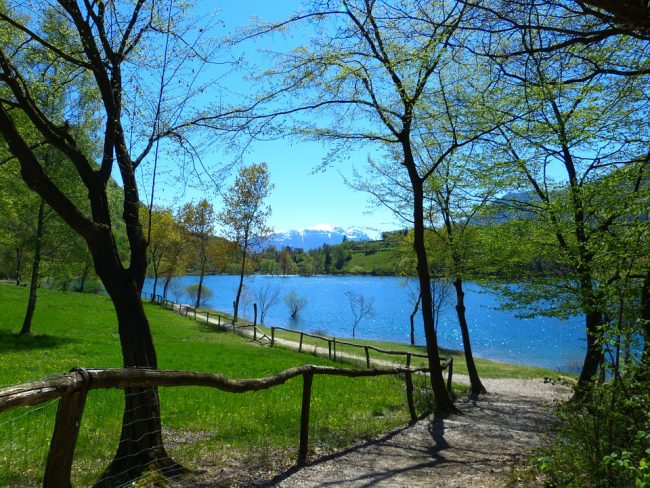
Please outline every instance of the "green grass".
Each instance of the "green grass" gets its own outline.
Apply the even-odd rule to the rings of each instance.
[[[298,377],[279,387],[256,393],[234,394],[203,388],[166,388],[160,390],[164,433],[171,455],[192,468],[207,463],[226,466],[233,459],[253,458],[268,450],[284,454],[284,459],[294,460],[298,443],[300,403],[303,382]],[[115,315],[110,300],[105,296],[40,289],[32,336],[18,337],[13,334],[20,327],[27,299],[27,289],[0,283],[0,387],[7,386],[67,372],[73,367],[121,367],[121,360]],[[252,378],[268,375],[303,363],[342,365],[290,351],[253,345],[230,333],[211,331],[192,320],[151,305],[146,305],[157,350],[160,368],[216,372],[235,378]],[[349,379],[317,376],[314,380],[310,437],[311,448],[334,449],[387,431],[408,422],[402,380],[391,377]],[[0,413],[0,486],[37,486],[41,479],[57,403],[51,402],[42,406],[22,408]],[[90,391],[85,410],[73,468],[75,485],[91,485],[110,460],[117,445],[123,405],[121,391]]]

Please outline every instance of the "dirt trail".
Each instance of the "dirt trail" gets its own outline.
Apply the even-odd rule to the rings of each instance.
[[[363,487],[504,487],[513,469],[531,450],[539,445],[542,435],[554,426],[555,420],[548,408],[553,399],[566,398],[569,392],[534,380],[485,380],[486,386],[491,393],[477,400],[465,399],[456,403],[464,415],[452,415],[443,419],[426,418],[409,427],[390,434],[379,440],[361,444],[326,458],[319,460],[289,476],[266,485],[285,487],[315,487],[330,486]]]
[[[395,431],[379,439],[365,442],[339,452],[311,460],[309,464],[300,469],[292,468],[271,478],[272,473],[250,477],[242,474],[244,479],[229,476],[224,485],[223,473],[210,472],[209,468],[197,479],[181,486],[276,486],[285,488],[330,487],[501,487],[507,483],[514,467],[539,445],[545,433],[550,431],[557,422],[549,410],[553,403],[568,399],[570,392],[568,388],[545,383],[541,380],[503,379],[485,379],[484,384],[490,393],[477,399],[465,398],[456,402],[462,413],[442,418],[427,417],[410,426]],[[275,339],[279,345],[297,350],[298,344],[291,341]],[[305,352],[327,355],[327,349],[310,347]],[[468,383],[467,376],[454,374],[454,382]],[[342,353],[341,358],[366,359]],[[382,361],[373,361],[375,365],[391,365]]]

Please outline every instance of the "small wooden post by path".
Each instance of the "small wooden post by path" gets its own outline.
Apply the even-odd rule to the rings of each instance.
[[[365,350],[366,360],[367,368],[370,368],[370,362],[369,349],[366,345],[364,348]]]
[[[336,361],[336,338],[333,338],[333,360]]]
[[[407,400],[411,421],[414,422],[417,420],[417,416],[414,404],[413,393],[413,385],[411,373],[409,370],[405,374],[405,383],[407,396]],[[410,369],[411,357],[408,353],[407,358],[406,368]]]
[[[43,481],[43,488],[71,488],[71,471],[74,454],[90,381],[90,375],[85,369],[73,370],[78,371],[84,379],[84,385],[78,390],[61,397],[56,414],[54,431],[49,450]]]
[[[298,464],[302,465],[306,462],[308,451],[309,423],[311,390],[312,388],[313,374],[311,371],[303,374],[303,390],[301,414],[300,437]]]
[[[331,360],[332,360],[332,344],[331,340],[328,340],[328,359]]]
[[[253,333],[253,341],[257,341],[257,326],[256,328],[257,320],[257,303],[254,303],[253,306],[254,310],[254,314]]]
[[[304,335],[303,333],[300,333],[300,337],[299,346],[298,352],[302,352],[303,341]]]
[[[275,337],[275,327],[271,327],[271,347],[275,346],[274,345]]]
[[[453,357],[450,357],[448,361],[448,368],[447,389],[450,394],[452,391],[452,385],[453,365]]]

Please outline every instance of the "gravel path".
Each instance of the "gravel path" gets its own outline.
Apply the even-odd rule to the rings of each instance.
[[[484,379],[483,383],[490,393],[479,397],[460,399],[456,404],[463,413],[441,418],[427,417],[410,426],[398,430],[376,440],[364,442],[339,452],[311,460],[308,464],[300,469],[292,468],[270,479],[271,474],[254,476],[246,481],[231,477],[226,480],[209,469],[193,482],[181,486],[276,486],[285,488],[330,487],[502,487],[509,481],[512,469],[540,444],[544,434],[551,431],[557,421],[550,412],[552,403],[569,399],[570,392],[568,388],[545,383],[541,380],[505,379]],[[298,348],[298,343],[275,339],[283,347]],[[455,374],[454,381],[469,384],[467,376]],[[307,352],[327,354],[325,349],[314,351],[311,345]],[[391,365],[378,360],[375,365]]]
[[[463,413],[438,420],[430,416],[409,427],[390,434],[379,440],[362,444],[315,462],[283,479],[266,486],[293,487],[324,487],[328,486],[369,487],[501,487],[506,484],[514,467],[534,448],[538,446],[542,435],[556,423],[548,408],[553,400],[567,399],[569,390],[555,387],[536,380],[485,380],[484,384],[491,393],[477,400],[465,399],[456,403]]]

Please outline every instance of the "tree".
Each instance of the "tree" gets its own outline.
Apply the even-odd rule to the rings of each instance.
[[[445,85],[438,75],[455,52],[457,29],[466,12],[466,7],[458,3],[436,2],[417,0],[401,3],[397,9],[388,2],[357,0],[343,2],[343,9],[331,8],[330,2],[311,2],[315,7],[310,13],[295,18],[313,20],[317,33],[308,46],[295,50],[266,73],[269,78],[279,78],[281,83],[269,97],[276,101],[278,95],[284,95],[282,114],[293,114],[298,120],[295,130],[297,134],[340,143],[339,150],[361,142],[371,142],[393,152],[396,170],[408,175],[412,199],[411,219],[414,229],[413,249],[417,257],[417,268],[422,294],[422,315],[424,324],[432,386],[436,400],[436,410],[441,413],[456,411],[443,379],[432,307],[429,265],[426,252],[424,230],[424,183],[436,167],[419,168],[413,143],[425,126],[424,121],[439,116],[426,110],[433,99],[444,105]],[[437,157],[443,159],[464,145],[473,137],[456,131],[451,122],[447,132],[452,136],[439,144]],[[305,112],[310,114],[310,119],[298,117]],[[315,111],[321,111],[323,116],[314,116]],[[278,117],[276,112],[265,116]],[[469,76],[463,81],[471,83]]]
[[[267,224],[271,211],[270,207],[265,204],[264,200],[269,196],[273,186],[270,182],[267,163],[259,163],[241,168],[234,183],[228,190],[224,196],[224,208],[217,217],[222,226],[227,237],[237,244],[240,256],[240,277],[234,304],[233,323],[237,321],[239,305],[248,256],[251,249],[261,244],[273,231]]]
[[[180,264],[181,253],[185,245],[182,226],[176,219],[170,209],[154,207],[150,210],[141,209],[143,221],[149,221],[147,233],[149,245],[148,249],[154,280],[152,288],[152,302],[155,298],[159,279],[163,277],[163,296],[165,296],[170,280],[178,271]]]
[[[295,291],[291,290],[284,298],[285,302],[289,310],[291,319],[295,319],[306,305],[308,301],[303,297],[298,296]]]
[[[262,286],[254,288],[253,296],[260,309],[260,323],[264,325],[267,314],[271,307],[277,304],[279,297],[279,287],[275,286]]]
[[[192,125],[184,108],[190,95],[168,96],[165,89],[173,85],[186,88],[190,94],[194,77],[182,78],[189,59],[195,60],[199,50],[197,43],[184,43],[183,11],[171,2],[77,2],[73,0],[60,0],[55,3],[35,4],[36,14],[32,16],[31,5],[13,1],[8,8],[0,8],[1,32],[16,32],[16,38],[0,43],[0,132],[9,150],[20,164],[22,178],[85,242],[92,256],[95,269],[115,307],[124,367],[157,368],[157,358],[147,318],[140,297],[146,270],[146,241],[139,218],[139,194],[136,171],[159,139],[174,135],[178,141],[185,141],[185,133]],[[98,484],[109,485],[126,483],[148,470],[157,469],[166,474],[178,473],[182,468],[167,455],[162,440],[158,394],[154,388],[126,388],[123,421],[120,441],[115,457]],[[61,154],[61,163],[70,171],[61,171],[84,186],[88,210],[75,203],[75,199],[44,166],[36,153],[40,145],[47,145]],[[113,169],[118,170],[123,188],[121,212],[128,242],[128,255],[123,257],[117,244],[107,189]],[[40,84],[54,63],[29,63],[35,51],[43,53],[43,58],[55,59],[59,76],[50,89],[59,91],[67,103],[51,113],[39,97]],[[100,139],[101,150],[98,154],[83,145],[73,128],[98,113],[102,126],[92,134]],[[92,82],[81,90],[69,81],[85,75]],[[162,57],[155,40],[162,36],[167,43]],[[131,106],[134,100],[155,100],[151,105]],[[46,40],[47,25],[56,25],[55,35]],[[161,80],[153,94],[148,83],[155,79]],[[87,101],[95,104],[95,110],[82,110]],[[129,133],[136,137],[137,144],[129,144]],[[21,123],[28,120],[29,130]],[[180,83],[171,84],[172,76]]]
[[[368,299],[362,294],[358,294],[350,290],[345,292],[345,294],[348,299],[349,306],[353,316],[353,320],[352,337],[355,337],[356,328],[363,319],[374,314],[373,301],[372,299]]]
[[[206,286],[193,284],[185,287],[185,293],[189,298],[189,299],[195,303],[199,299],[199,305],[197,307],[204,304],[204,302],[212,298],[214,294],[212,290]]]
[[[607,284],[617,282],[615,269],[604,267],[605,243],[614,223],[621,217],[620,207],[609,202],[604,206],[601,197],[612,194],[611,188],[601,186],[614,171],[646,159],[649,135],[642,120],[647,114],[648,104],[641,92],[642,80],[637,77],[615,77],[604,74],[594,75],[587,60],[597,63],[601,56],[621,55],[628,44],[620,38],[617,44],[608,46],[608,50],[578,55],[556,51],[549,54],[533,52],[524,59],[514,58],[500,67],[510,85],[509,94],[516,97],[520,118],[502,130],[503,147],[510,159],[513,173],[519,176],[519,188],[532,198],[512,200],[514,205],[537,217],[554,239],[558,258],[562,258],[567,271],[560,290],[551,283],[552,293],[540,281],[529,289],[541,299],[549,296],[564,297],[563,309],[576,304],[585,317],[587,349],[578,384],[579,397],[588,390],[603,360],[603,329],[607,324],[608,295]],[[539,45],[537,35],[527,35],[525,29],[520,39],[523,50],[534,51]],[[522,74],[513,74],[522,67],[526,66]]]
[[[287,246],[279,253],[278,258],[279,263],[278,264],[281,271],[283,275],[291,274],[293,266],[293,260],[292,253],[291,249]]]
[[[193,247],[198,261],[199,281],[194,306],[198,308],[201,302],[202,289],[208,261],[208,250],[216,219],[213,207],[205,198],[194,204],[189,202],[184,205],[180,212],[181,222],[187,236],[191,238],[194,245]]]

